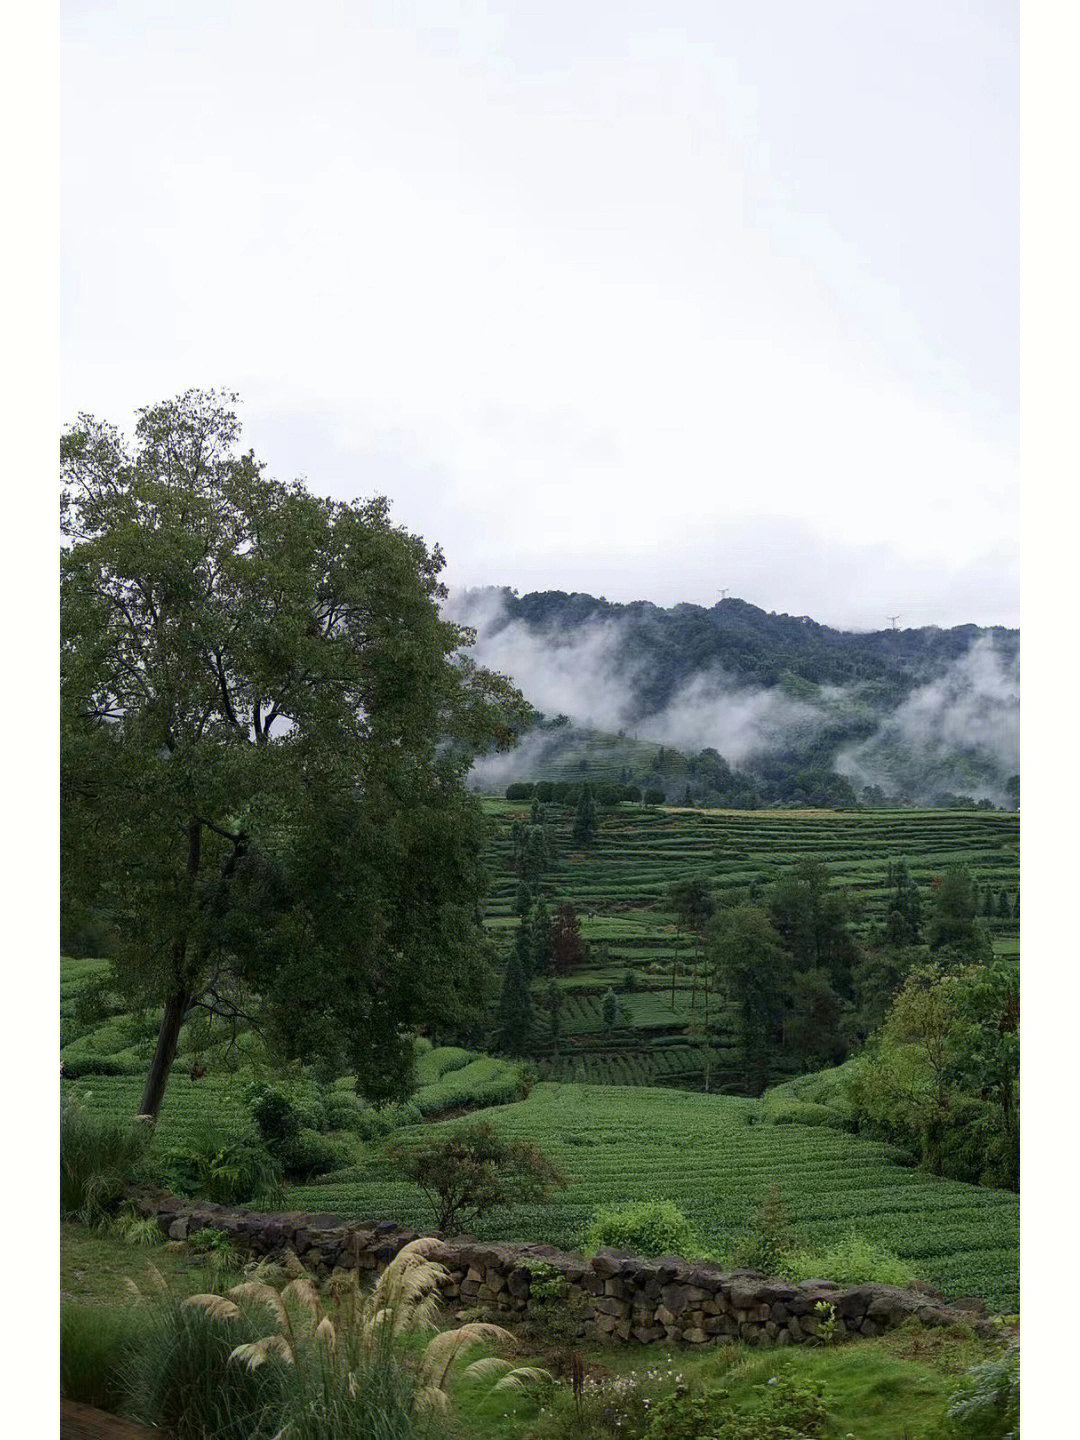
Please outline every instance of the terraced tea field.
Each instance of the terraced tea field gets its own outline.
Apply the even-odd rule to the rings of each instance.
[[[474,1227],[480,1237],[530,1239],[574,1249],[595,1208],[636,1199],[670,1198],[688,1215],[702,1245],[722,1255],[744,1232],[756,1206],[774,1183],[786,1200],[795,1226],[813,1243],[838,1239],[854,1227],[911,1261],[919,1275],[951,1296],[980,1294],[995,1308],[1017,1309],[1018,1201],[1016,1194],[939,1179],[896,1163],[890,1148],[828,1127],[760,1124],[760,1101],[655,1088],[539,1083],[524,1101],[481,1112],[502,1134],[538,1142],[573,1179],[550,1204],[492,1212]],[[348,1178],[289,1190],[289,1207],[337,1212],[344,1216],[399,1219],[421,1228],[431,1220],[420,1192],[408,1183],[382,1178],[369,1163]]]
[[[990,811],[728,811],[649,807],[625,803],[601,813],[599,829],[587,851],[576,848],[571,838],[572,813],[564,807],[546,807],[555,856],[539,887],[550,905],[572,900],[591,951],[590,963],[559,982],[569,994],[561,1016],[565,1040],[556,1059],[549,1045],[537,1046],[543,1069],[553,1078],[625,1083],[701,1083],[702,1049],[686,1033],[703,1019],[703,1006],[685,965],[692,952],[685,936],[679,935],[666,893],[673,880],[703,878],[715,894],[771,884],[803,859],[824,862],[837,886],[847,887],[860,906],[864,924],[883,918],[888,895],[886,878],[889,862],[905,860],[929,907],[931,882],[951,864],[966,863],[980,889],[1006,890],[1011,903],[1018,887],[1019,816]],[[513,906],[519,880],[512,870],[511,825],[529,822],[529,804],[485,800],[494,830],[490,858],[493,880],[484,919],[497,936],[516,925]],[[712,1061],[714,1088],[738,1088],[733,1025],[722,1009],[712,1011],[728,1038],[716,1048]],[[635,988],[618,996],[624,1010],[612,1035],[603,1028],[599,1001],[608,987],[622,992],[628,971]],[[997,952],[1014,958],[1019,954],[1015,920],[986,920]],[[671,968],[677,957],[682,967],[672,1003]]]

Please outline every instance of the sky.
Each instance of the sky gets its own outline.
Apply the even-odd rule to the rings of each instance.
[[[274,474],[341,498],[388,494],[396,521],[444,549],[450,585],[580,590],[623,601],[715,603],[722,589],[762,606],[849,627],[1018,623],[1018,14],[1000,0],[620,0],[255,3],[65,3],[62,7],[62,401],[68,419],[85,410],[128,428],[135,409],[196,385],[238,392],[246,437]]]

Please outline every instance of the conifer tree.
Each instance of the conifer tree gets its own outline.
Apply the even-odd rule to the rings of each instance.
[[[582,788],[576,811],[572,834],[574,841],[583,847],[589,844],[597,825],[597,812],[591,786],[586,783]]]
[[[498,1016],[497,1039],[499,1047],[511,1055],[520,1056],[526,1053],[531,1035],[533,1022],[531,998],[528,983],[523,971],[516,947],[507,960]]]

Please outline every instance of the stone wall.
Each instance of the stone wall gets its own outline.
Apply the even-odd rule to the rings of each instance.
[[[528,1317],[534,1267],[542,1264],[560,1273],[583,1316],[581,1334],[612,1343],[656,1343],[723,1344],[737,1339],[761,1345],[817,1341],[830,1323],[862,1336],[877,1336],[915,1316],[927,1324],[948,1324],[962,1319],[983,1329],[978,1300],[949,1307],[938,1293],[879,1285],[841,1286],[820,1279],[794,1284],[749,1271],[726,1271],[712,1264],[694,1264],[678,1257],[642,1258],[623,1251],[603,1250],[590,1259],[542,1245],[480,1243],[467,1235],[447,1238],[432,1257],[446,1266],[445,1299],[456,1308],[497,1311],[505,1324]],[[223,1231],[253,1257],[273,1256],[292,1249],[311,1273],[324,1278],[338,1268],[380,1272],[418,1233],[390,1223],[345,1223],[334,1214],[290,1213],[264,1214],[161,1195],[139,1197],[139,1212],[154,1216],[169,1239],[185,1240],[202,1227]]]

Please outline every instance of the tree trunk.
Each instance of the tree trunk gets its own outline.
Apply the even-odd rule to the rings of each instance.
[[[191,997],[181,990],[171,995],[166,1003],[155,1050],[148,1074],[139,1108],[139,1115],[156,1122],[176,1052],[179,1035]]]
[[[179,1034],[192,997],[184,983],[187,937],[182,933],[176,941],[175,972],[177,987],[166,1002],[154,1055],[152,1059],[138,1113],[152,1123],[156,1123],[176,1052]],[[201,822],[193,819],[187,828],[188,848],[186,868],[188,880],[193,882],[199,871],[201,855]]]

